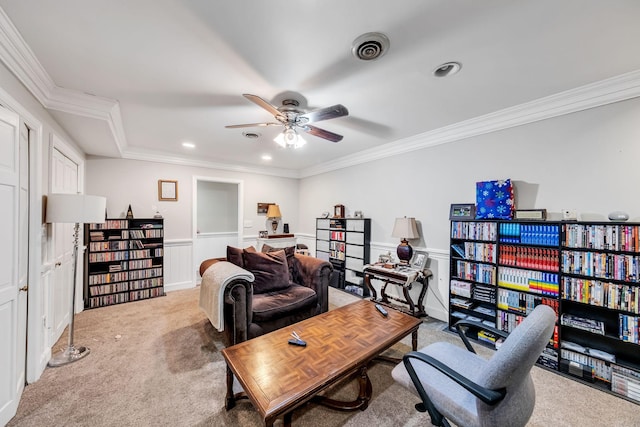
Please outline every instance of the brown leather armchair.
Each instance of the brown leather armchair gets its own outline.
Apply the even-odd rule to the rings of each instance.
[[[288,248],[286,256],[290,282],[287,288],[264,292],[254,291],[254,283],[245,277],[231,278],[225,284],[221,294],[223,311],[224,332],[227,346],[242,342],[303,320],[328,310],[328,288],[333,268],[329,262],[312,257],[295,253],[294,248]],[[241,272],[252,271],[243,264],[243,250],[229,247],[227,251],[227,258],[216,258],[203,261],[200,267],[200,274],[203,278],[203,285],[212,272],[206,272],[210,268],[216,268],[213,264],[228,261],[243,269],[234,269]]]

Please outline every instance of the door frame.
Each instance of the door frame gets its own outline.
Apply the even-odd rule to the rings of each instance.
[[[192,251],[191,262],[196,263],[196,247],[198,235],[197,230],[198,196],[198,181],[214,182],[237,185],[237,198],[238,202],[237,210],[238,214],[237,223],[237,244],[240,248],[244,239],[243,233],[244,227],[243,222],[244,214],[243,210],[244,204],[244,181],[239,179],[222,178],[205,176],[193,176],[192,185]],[[198,268],[192,268],[192,283],[195,284],[198,282]]]

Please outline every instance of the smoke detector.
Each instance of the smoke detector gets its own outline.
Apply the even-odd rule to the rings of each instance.
[[[352,45],[352,54],[357,58],[365,61],[374,60],[384,55],[391,45],[386,35],[376,32],[371,32],[363,34],[355,39]]]

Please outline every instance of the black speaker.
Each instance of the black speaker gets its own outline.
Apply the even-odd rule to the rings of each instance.
[[[283,226],[283,233],[285,234],[289,234],[289,225],[288,223],[284,223]]]

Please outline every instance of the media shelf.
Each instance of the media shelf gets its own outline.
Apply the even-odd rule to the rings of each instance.
[[[164,295],[163,280],[163,238],[164,234],[163,219],[154,218],[150,219],[108,219],[103,223],[85,225],[85,239],[87,246],[85,261],[84,286],[85,308],[94,308],[156,297]]]
[[[496,304],[497,298],[496,275],[497,247],[497,226],[496,222],[474,221],[453,221],[451,225],[449,323],[451,329],[458,320],[465,319],[479,321],[490,327],[496,327]],[[466,334],[475,340],[494,342],[496,338],[476,330],[468,330]]]
[[[640,404],[640,224],[605,222],[578,222],[469,220],[451,222],[450,281],[450,328],[461,318],[478,320],[509,333],[539,304],[550,305],[558,314],[558,323],[547,347],[538,360],[539,365]],[[477,299],[474,292],[477,288],[489,294],[495,288],[495,298]],[[491,281],[476,272],[492,268],[495,272],[495,279]],[[470,335],[473,339],[488,342],[493,341],[492,337]],[[496,258],[486,258],[487,251]]]
[[[362,297],[369,297],[369,289],[364,285],[363,272],[364,265],[369,264],[370,248],[370,219],[366,218],[316,218],[316,257],[331,262],[334,268],[331,280],[331,286]]]
[[[578,363],[595,371],[593,381],[600,387],[640,404],[640,361],[639,328],[638,324],[640,291],[640,224],[603,222],[562,223],[561,262],[561,311],[565,318],[561,323],[561,342],[564,343],[561,361]],[[576,325],[566,321],[566,316],[584,320]],[[578,345],[576,349],[565,349],[566,343]]]

